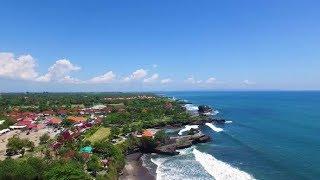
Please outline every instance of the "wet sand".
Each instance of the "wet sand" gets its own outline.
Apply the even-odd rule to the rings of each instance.
[[[147,169],[143,166],[140,157],[143,155],[140,153],[133,153],[135,154],[131,154],[126,157],[126,164],[123,170],[123,174],[120,176],[119,180],[155,180],[155,177],[151,175]]]

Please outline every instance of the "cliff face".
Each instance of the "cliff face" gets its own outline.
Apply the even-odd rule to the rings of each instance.
[[[172,143],[164,145],[159,146],[155,148],[155,152],[160,154],[171,155],[176,155],[180,153],[176,151],[178,149],[182,149],[190,147],[195,144],[202,143],[204,143],[210,141],[211,139],[210,137],[201,133],[197,133],[199,134],[192,135],[180,136],[176,137],[172,137],[171,140]]]

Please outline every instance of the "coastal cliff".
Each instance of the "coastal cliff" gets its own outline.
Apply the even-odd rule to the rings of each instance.
[[[175,155],[179,154],[179,152],[175,150],[180,149],[182,149],[190,147],[195,144],[202,143],[204,143],[210,141],[211,139],[210,137],[206,135],[201,133],[198,133],[194,135],[179,136],[175,137],[171,137],[170,140],[171,143],[169,144],[162,145],[158,146],[155,148],[155,152],[159,154],[171,155]]]

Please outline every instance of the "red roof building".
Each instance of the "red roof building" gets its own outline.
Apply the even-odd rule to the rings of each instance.
[[[48,111],[43,111],[42,114],[46,116],[50,116],[55,115],[57,114],[52,110],[46,110]]]
[[[84,122],[87,120],[83,117],[79,116],[80,117],[76,116],[71,116],[67,118],[67,120],[73,123],[79,123]]]
[[[144,130],[142,136],[145,137],[153,137],[153,135],[154,135],[152,131],[148,130]]]
[[[50,118],[49,119],[48,124],[53,125],[57,125],[61,124],[62,120],[60,118],[56,117],[52,117]]]

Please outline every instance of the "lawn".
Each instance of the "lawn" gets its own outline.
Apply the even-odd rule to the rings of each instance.
[[[105,139],[109,137],[110,133],[110,130],[112,129],[104,127],[100,127],[95,133],[90,136],[91,137],[86,138],[86,140],[88,140],[93,143],[93,142],[97,142]]]

